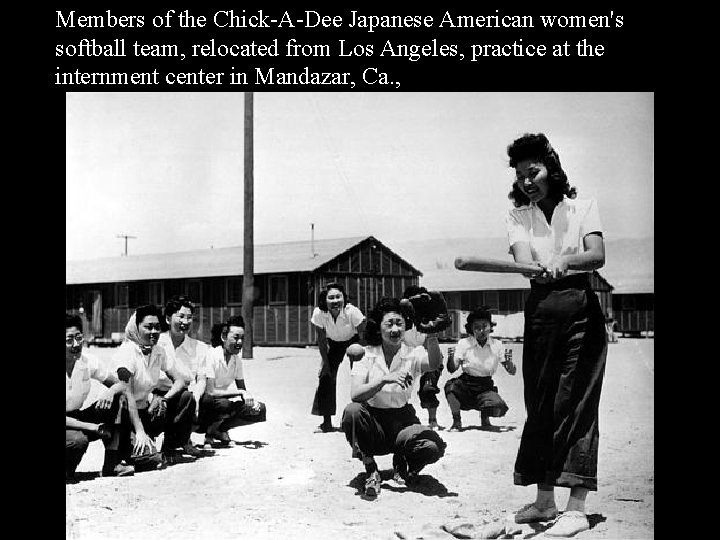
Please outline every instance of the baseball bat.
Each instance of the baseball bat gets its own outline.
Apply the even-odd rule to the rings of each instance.
[[[542,268],[535,264],[525,263],[519,263],[512,261],[472,256],[460,256],[455,259],[454,265],[458,270],[486,272],[509,273],[530,273],[539,275],[543,272]]]

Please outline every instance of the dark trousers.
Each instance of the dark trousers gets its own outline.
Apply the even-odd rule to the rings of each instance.
[[[413,406],[408,404],[401,408],[384,409],[371,407],[365,403],[353,403],[347,405],[343,413],[341,425],[347,440],[353,449],[353,457],[384,455],[392,453],[403,455],[406,459],[410,470],[419,471],[426,465],[437,461],[444,455],[446,444],[436,432],[420,424]]]
[[[321,369],[318,385],[314,398],[311,414],[319,416],[328,416],[336,414],[336,385],[338,369],[344,358],[346,350],[350,345],[359,341],[357,333],[350,340],[339,342],[328,339],[328,360],[329,366],[325,369]]]
[[[175,449],[189,443],[196,407],[196,402],[192,393],[187,390],[182,390],[167,400],[167,408],[165,414],[161,417],[155,416],[151,417],[147,408],[138,410],[139,415],[146,433],[153,438],[164,432],[162,450],[167,451]]]
[[[548,285],[532,284],[525,310],[523,365],[524,394],[527,416],[515,465],[514,483],[520,486],[541,483],[566,487],[580,486],[592,490],[597,490],[597,459],[599,439],[598,411],[607,353],[607,340],[603,314],[597,296],[591,288],[587,274],[577,274]]]
[[[250,407],[243,401],[232,401],[223,397],[204,394],[200,400],[199,419],[200,428],[203,432],[210,428],[216,429],[222,432],[237,427],[254,423],[266,421],[266,407],[264,403],[259,403],[260,408],[257,410]]]
[[[479,410],[486,417],[501,417],[505,415],[508,409],[506,402],[497,393],[498,389],[494,384],[492,377],[482,377],[472,376],[464,372],[460,376],[447,381],[444,388],[446,398],[452,409],[469,410]]]
[[[114,397],[111,409],[98,409],[95,403],[84,409],[67,412],[65,415],[87,423],[103,424],[111,430],[113,437],[108,440],[103,440],[105,447],[105,458],[103,466],[103,471],[111,470],[120,460],[129,458],[131,450],[130,436],[131,430],[131,424],[124,395],[119,394]],[[66,472],[70,474],[74,473],[88,447],[90,442],[98,440],[99,434],[66,428]]]
[[[418,392],[421,407],[425,409],[436,408],[439,406],[439,401],[436,396],[440,391],[438,383],[443,371],[443,367],[442,366],[436,370],[425,372],[421,377]]]

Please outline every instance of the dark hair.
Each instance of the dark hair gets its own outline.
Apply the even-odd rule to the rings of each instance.
[[[222,344],[222,334],[228,332],[231,326],[238,326],[244,328],[245,326],[243,317],[239,315],[233,315],[225,321],[226,322],[214,324],[211,331],[211,345],[214,347],[218,346]]]
[[[221,336],[224,328],[224,323],[214,323],[211,329],[211,346],[216,347],[222,345],[222,340]]]
[[[397,299],[389,297],[381,297],[367,316],[367,322],[365,330],[365,338],[368,345],[376,346],[382,344],[382,339],[380,331],[380,326],[383,318],[386,313],[394,312],[400,314],[405,321],[406,329],[412,328],[412,318],[410,310]]]
[[[194,306],[192,302],[188,296],[182,295],[175,295],[166,302],[164,310],[164,316],[169,318],[175,313],[179,311],[182,307],[186,307],[190,309],[192,314],[194,311]]]
[[[135,312],[136,318],[136,325],[139,327],[143,320],[148,316],[156,316],[158,319],[158,321],[162,320],[162,316],[161,311],[157,306],[153,305],[144,305],[138,307]]]
[[[166,319],[171,318],[173,314],[179,311],[182,307],[186,307],[190,309],[192,314],[194,311],[194,306],[189,297],[184,295],[173,295],[166,303],[163,312],[164,316],[160,320],[161,327],[162,331],[167,331],[170,327]]]
[[[328,312],[326,297],[328,292],[332,289],[338,289],[343,295],[344,303],[345,307],[350,302],[350,298],[343,285],[337,282],[331,282],[326,285],[324,290],[319,293],[318,300],[318,307],[321,311]]]
[[[66,329],[72,327],[76,327],[82,332],[83,327],[82,320],[78,315],[66,313]]]
[[[548,173],[548,182],[549,188],[548,197],[558,202],[565,196],[572,199],[576,197],[576,188],[570,186],[566,174],[562,168],[559,156],[543,133],[533,134],[526,133],[507,147],[507,153],[509,157],[509,167],[515,167],[521,161],[529,159],[537,160],[546,166]],[[512,189],[508,196],[516,207],[528,205],[530,202],[527,196],[518,187],[514,181]]]
[[[498,323],[493,322],[489,306],[480,306],[474,310],[468,315],[467,320],[465,327],[466,333],[472,336],[473,332],[472,326],[474,321],[479,320],[486,320],[490,322],[493,327]]]

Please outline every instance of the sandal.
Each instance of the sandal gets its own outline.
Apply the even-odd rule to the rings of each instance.
[[[556,518],[558,512],[555,505],[543,510],[537,508],[533,502],[523,507],[514,514],[514,522],[519,524],[528,523],[532,523],[544,521],[550,521]]]

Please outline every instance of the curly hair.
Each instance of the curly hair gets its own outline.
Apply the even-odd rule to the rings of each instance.
[[[492,326],[496,326],[498,323],[493,322],[489,306],[480,306],[474,310],[468,315],[467,320],[465,327],[466,333],[469,335],[473,335],[473,331],[472,327],[475,320],[485,320],[489,321]]]
[[[350,298],[343,285],[337,282],[331,282],[326,285],[324,290],[319,293],[318,302],[318,307],[321,311],[326,312],[328,311],[326,298],[328,292],[332,289],[337,289],[343,294],[344,306],[347,306],[350,302]]]
[[[158,323],[162,318],[162,314],[160,308],[155,305],[149,304],[151,305],[143,305],[138,307],[135,312],[136,318],[136,325],[139,327],[143,321],[147,316],[156,316],[158,319]]]
[[[224,323],[214,323],[211,329],[211,336],[210,343],[212,348],[222,345],[222,335],[224,327]]]
[[[544,133],[532,134],[527,133],[511,143],[507,148],[507,153],[509,157],[509,167],[515,167],[520,162],[528,159],[537,160],[547,167],[549,188],[548,197],[558,202],[565,196],[571,199],[575,199],[577,191],[574,186],[570,186],[566,174],[562,168],[558,153],[554,150]],[[529,205],[530,201],[514,181],[512,189],[508,196],[516,207]]]
[[[173,314],[177,313],[182,307],[186,307],[190,309],[191,313],[194,313],[195,309],[191,300],[188,296],[182,295],[175,295],[166,302],[163,313],[164,313],[164,317],[160,321],[162,331],[165,331],[169,329],[169,324],[167,323],[167,319],[171,318]]]
[[[368,345],[375,346],[382,344],[382,339],[380,331],[380,325],[385,314],[392,312],[400,314],[403,318],[407,329],[411,328],[412,322],[411,313],[408,308],[401,304],[400,300],[392,297],[381,297],[367,316],[367,322],[365,330],[365,338]]]

